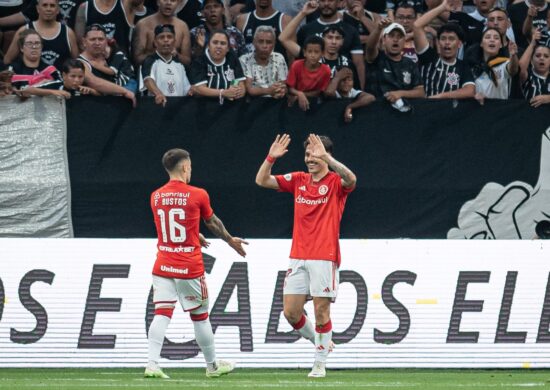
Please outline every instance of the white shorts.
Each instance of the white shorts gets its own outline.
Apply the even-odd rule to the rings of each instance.
[[[153,302],[155,306],[172,305],[179,301],[185,311],[192,311],[201,308],[207,312],[209,303],[208,298],[208,291],[204,275],[198,278],[192,279],[181,279],[169,278],[153,275]]]
[[[290,262],[285,279],[283,295],[293,294],[306,295],[308,300],[314,297],[328,297],[334,302],[336,298],[339,284],[339,271],[336,263],[328,260],[304,260],[290,259]]]

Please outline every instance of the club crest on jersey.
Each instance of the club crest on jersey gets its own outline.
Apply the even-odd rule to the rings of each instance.
[[[155,192],[154,201],[155,206],[157,206],[160,198],[160,194],[157,192],[156,194]]]
[[[167,84],[168,90],[168,91],[170,94],[174,94],[175,92],[175,82],[173,80],[169,80]]]
[[[233,69],[228,68],[225,72],[226,79],[229,81],[233,81],[235,79],[235,75]]]
[[[287,174],[286,174],[283,176],[286,181],[291,181],[292,177],[293,176],[289,173]]]
[[[325,195],[328,191],[328,187],[325,185],[321,185],[318,190],[319,194],[321,195]]]
[[[457,73],[453,72],[447,74],[447,81],[448,85],[453,86],[455,86],[459,85],[459,76]]]
[[[410,84],[411,82],[411,73],[407,71],[404,71],[403,74],[403,82],[406,84]]]

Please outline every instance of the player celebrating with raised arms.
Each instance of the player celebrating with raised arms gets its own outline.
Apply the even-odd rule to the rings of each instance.
[[[204,274],[204,267],[201,246],[209,246],[198,230],[201,218],[210,231],[223,240],[241,256],[246,256],[243,246],[247,242],[228,233],[222,222],[214,213],[211,207],[208,193],[203,189],[189,185],[191,177],[191,155],[183,149],[172,149],[163,154],[162,163],[170,178],[169,182],[152,193],[151,204],[158,237],[158,250],[157,257],[153,270],[153,279],[155,314],[148,333],[149,351],[149,361],[145,371],[145,377],[169,379],[158,365],[166,331],[171,319],[175,305],[178,299],[185,312],[189,312],[193,323],[196,341],[203,353],[207,366],[206,377],[218,377],[233,371],[234,363],[216,359],[214,337],[208,315],[208,292]]]
[[[330,305],[336,298],[339,281],[338,269],[340,264],[339,235],[341,219],[348,194],[356,187],[356,175],[332,156],[333,143],[328,137],[310,134],[304,143],[305,151],[305,161],[308,172],[294,172],[283,175],[272,175],[271,170],[275,160],[287,153],[290,140],[289,134],[278,134],[256,176],[256,182],[259,186],[294,194],[294,220],[292,246],[290,256],[290,261],[284,285],[284,314],[289,323],[305,338],[315,344],[315,361],[309,377],[326,377],[325,365],[328,353],[332,346],[332,325],[330,317]],[[304,305],[308,299],[313,299],[316,328],[304,314]]]

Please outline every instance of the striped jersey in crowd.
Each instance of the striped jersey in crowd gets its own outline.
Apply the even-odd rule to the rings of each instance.
[[[437,53],[435,49],[428,47],[426,49],[418,53],[421,77],[423,81],[426,94],[427,97],[443,93],[457,90],[468,84],[474,84],[474,79],[471,71],[467,65],[462,61],[457,59],[452,63],[445,62]]]

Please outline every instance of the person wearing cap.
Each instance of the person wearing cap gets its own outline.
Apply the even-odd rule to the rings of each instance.
[[[296,43],[303,47],[306,38],[313,35],[320,36],[327,26],[336,25],[341,26],[345,33],[342,47],[340,51],[341,54],[351,59],[355,68],[361,89],[365,88],[365,75],[364,50],[359,36],[359,32],[351,25],[340,20],[340,15],[338,11],[339,0],[321,0],[319,1],[309,1],[304,6],[298,17],[302,14],[302,18],[312,14],[319,10],[321,15],[316,19],[304,25],[298,30]]]
[[[175,31],[174,26],[168,24],[156,26],[154,31],[155,37],[154,44],[156,52],[146,58],[141,68],[140,79],[140,91],[147,91],[147,96],[154,96],[155,103],[160,105],[165,106],[167,101],[167,96],[188,96],[191,87],[183,64],[173,55],[175,48]]]
[[[438,50],[430,47],[424,28],[435,18],[445,11],[451,11],[447,0],[443,0],[439,6],[430,10],[414,22],[414,42],[418,52],[421,75],[423,81],[426,94],[428,98],[460,99],[473,98],[475,94],[475,84],[470,68],[462,61],[456,57],[464,39],[464,34],[460,26],[455,23],[447,23],[439,28],[436,42]]]
[[[383,18],[378,24],[378,28],[370,34],[367,44],[366,61],[375,67],[377,75],[377,85],[373,88],[375,96],[379,97],[383,97],[399,110],[404,106],[403,98],[421,98],[425,97],[424,87],[421,79],[418,67],[412,60],[403,56],[403,50],[406,32],[404,28],[400,24],[392,22],[389,18]],[[378,43],[381,35],[383,36],[382,41],[382,50],[379,50]]]
[[[135,96],[133,92],[121,86],[116,84],[116,71],[109,67],[106,59],[107,39],[105,31],[102,25],[98,24],[94,24],[86,28],[83,40],[83,44],[84,50],[78,58],[84,65],[85,69],[85,73],[84,80],[86,85],[105,95],[120,95],[132,101],[134,108],[136,104]]]
[[[246,79],[245,83],[247,92],[249,96],[258,96],[271,97],[279,99],[285,96],[287,92],[286,81],[288,73],[288,68],[285,60],[282,54],[274,51],[276,37],[276,33],[273,27],[269,26],[260,26],[255,30],[254,39],[254,51],[239,57]]]
[[[132,54],[135,65],[141,65],[146,57],[155,53],[154,42],[155,39],[154,32],[155,27],[159,25],[173,25],[175,33],[175,47],[173,56],[178,58],[179,61],[185,65],[191,64],[191,40],[189,28],[185,22],[177,18],[176,15],[178,0],[157,0],[158,8],[157,12],[139,21],[136,26],[134,33],[132,44]]]
[[[122,50],[120,50],[114,42],[109,45],[108,39],[101,39],[105,34],[105,30],[101,24],[94,24],[86,27],[86,33],[84,41],[85,51],[77,58],[81,61],[89,68],[94,75],[110,82],[120,85],[135,93],[137,86],[134,69]]]
[[[331,24],[326,26],[322,33],[322,37],[324,41],[324,47],[320,62],[326,64],[331,68],[331,78],[336,74],[337,67],[354,67],[349,59],[340,52],[344,42],[345,32],[341,24]],[[280,35],[279,40],[286,49],[288,54],[296,58],[303,57],[302,49],[294,39],[297,30],[303,20],[308,14],[312,14],[315,10],[310,2],[305,3],[301,12],[297,16],[293,18]]]
[[[191,30],[191,37],[192,55],[193,59],[200,58],[208,45],[211,35],[213,31],[224,30],[229,38],[229,48],[239,57],[249,52],[244,37],[239,29],[233,26],[227,25],[225,21],[225,9],[223,1],[219,0],[205,0],[203,3],[203,8],[202,12],[205,22]]]
[[[114,39],[118,47],[127,55],[129,54],[131,42],[130,41],[132,30],[134,27],[134,19],[136,10],[132,3],[133,0],[103,0],[99,1],[93,0],[86,0],[79,5],[76,15],[75,26],[75,31],[77,38],[80,44],[85,32],[86,26],[97,23],[103,25],[108,39]]]

